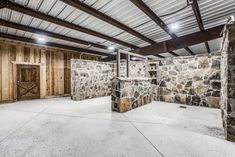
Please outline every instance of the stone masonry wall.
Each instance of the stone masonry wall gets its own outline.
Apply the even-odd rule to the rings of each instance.
[[[115,76],[116,78],[116,63],[112,63],[93,61],[75,59],[71,59],[71,81],[72,87],[71,96],[73,100],[82,100],[90,98],[94,98],[98,97],[107,96],[111,95],[111,81]],[[130,62],[130,77],[144,77],[145,75],[145,69],[144,62]],[[122,77],[126,77],[126,63],[122,61],[120,71]]]
[[[178,103],[199,106],[219,108],[220,90],[221,86],[220,67],[220,56],[213,56],[207,55],[209,56],[200,56],[186,57],[165,59],[160,61],[157,68],[157,78],[159,86],[159,100],[162,101]]]
[[[121,112],[125,112],[149,103],[157,99],[157,86],[152,85],[151,83],[151,79],[149,78],[145,78],[141,77],[143,78],[115,78],[112,82],[112,110],[114,111]]]
[[[234,23],[227,26],[227,30],[224,33],[224,38],[222,46],[222,51],[221,56],[222,54],[221,65],[222,86],[221,95],[221,106],[222,112],[223,124],[225,131],[226,139],[230,140],[235,142],[235,23]]]
[[[114,76],[115,73],[114,68],[114,64],[94,61],[89,61],[76,59],[72,59],[71,62],[71,78],[72,88],[71,95],[73,100],[83,100],[83,99],[99,97],[111,95],[111,80]]]

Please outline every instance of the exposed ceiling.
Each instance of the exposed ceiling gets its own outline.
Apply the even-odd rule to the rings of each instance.
[[[5,8],[0,9],[0,17],[1,19],[0,32],[6,34],[27,38],[36,39],[40,37],[46,38],[48,42],[95,51],[110,54],[114,53],[106,48],[110,46],[127,50],[144,47],[174,38],[173,33],[176,37],[180,37],[212,28],[226,23],[229,16],[235,13],[235,0],[166,0],[91,0],[11,0]],[[191,55],[188,50],[189,49],[195,54],[208,53],[208,47],[210,52],[215,52],[219,50],[221,38],[191,46],[168,53],[161,53],[160,56],[169,57],[180,55]],[[148,9],[158,17],[166,25],[161,27],[152,18],[134,3],[144,3]],[[173,31],[169,34],[164,28],[168,29],[175,24],[179,24],[179,28]],[[198,2],[198,11],[193,7]],[[11,23],[3,25],[4,21]],[[89,10],[97,11],[95,14]],[[20,24],[14,27],[14,23]],[[80,8],[86,6],[88,11],[84,8]],[[27,8],[18,9],[24,6]],[[36,14],[38,12],[44,14]],[[98,18],[94,16],[99,15]],[[193,3],[188,3],[192,1]]]

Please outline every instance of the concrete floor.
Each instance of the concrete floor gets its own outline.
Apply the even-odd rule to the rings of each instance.
[[[15,103],[0,105],[0,157],[97,157],[162,157],[235,157],[235,144],[227,141],[223,139],[223,132],[220,115],[220,110],[188,106],[186,109],[180,108],[178,104],[172,104],[160,102],[155,102],[124,114],[115,113],[110,111],[110,97],[99,98],[77,102],[73,101],[68,98],[60,98],[39,100],[23,101]]]

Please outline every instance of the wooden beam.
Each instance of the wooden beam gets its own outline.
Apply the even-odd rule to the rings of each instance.
[[[7,8],[15,11],[20,12],[27,15],[38,18],[42,20],[48,21],[56,24],[59,25],[75,30],[88,34],[94,36],[110,41],[121,45],[135,49],[139,47],[136,46],[123,41],[117,39],[106,35],[92,30],[75,24],[65,21],[62,20],[58,18],[56,18],[50,15],[40,12],[37,11],[18,4],[10,1],[9,0],[5,0],[7,1],[7,5],[6,6]]]
[[[63,40],[68,41],[69,41],[81,44],[98,48],[104,49],[108,49],[108,47],[103,45],[101,45],[94,43],[79,39],[66,36],[54,33],[47,31],[32,27],[19,24],[4,20],[0,20],[0,25],[12,28],[19,30],[20,30],[33,33],[38,34],[45,36],[46,36]]]
[[[164,22],[165,21],[160,20],[162,19],[154,13],[142,0],[130,0],[131,2],[143,12],[150,18],[160,27],[169,35],[171,36],[173,40],[178,38],[176,34],[175,36],[174,32],[173,34],[168,27]]]
[[[200,31],[204,31],[204,27],[200,11],[199,6],[197,0],[192,0],[192,8],[198,24]],[[211,53],[210,48],[208,42],[205,42],[205,45],[208,53]]]
[[[77,0],[60,0],[63,2],[67,4],[85,12],[95,17],[112,25],[133,35],[151,44],[157,43],[156,42],[150,39],[138,32],[129,27],[118,21],[103,13],[97,10],[82,2]]]
[[[156,54],[168,52],[183,48],[194,45],[202,43],[207,41],[216,39],[221,37],[221,32],[224,27],[224,25],[221,25],[210,29],[198,32],[188,35],[180,37],[174,40],[169,40],[162,42],[158,43],[135,50],[134,52],[137,53],[144,55],[154,55]],[[187,47],[186,50],[188,49]]]
[[[43,43],[39,43],[36,39],[27,38],[13,35],[2,33],[0,34],[0,38],[4,38],[14,40],[26,42],[35,44],[40,45],[41,45],[57,48],[65,49],[73,51],[82,52],[98,55],[104,56],[108,56],[109,54],[104,53],[92,50],[79,48],[70,46],[64,45],[59,44],[50,42]]]

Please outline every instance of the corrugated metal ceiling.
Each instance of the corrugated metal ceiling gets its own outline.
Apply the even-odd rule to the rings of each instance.
[[[17,3],[50,15],[77,25],[79,25],[107,35],[140,47],[149,45],[150,44],[120,29],[77,9],[58,0],[11,0]],[[117,20],[145,36],[157,42],[168,40],[170,37],[146,15],[128,0],[79,0],[82,2]],[[198,25],[191,6],[187,6],[187,0],[143,0],[158,16],[162,17],[162,20],[169,26],[176,23],[180,25],[180,28],[174,32],[177,36],[181,36],[193,33],[199,31]],[[39,19],[22,14],[18,12],[7,9],[0,9],[0,18],[2,19],[45,30],[63,35],[88,41],[108,46],[112,45],[118,48],[127,49],[126,47],[117,44],[106,40],[61,26]],[[205,29],[224,24],[227,19],[231,14],[235,14],[235,0],[198,0],[203,22]],[[29,38],[34,38],[35,34],[5,28],[1,26],[1,32],[17,35]],[[206,53],[206,49],[204,44],[201,44],[190,47],[195,53]],[[208,42],[212,51],[219,51],[219,40]],[[184,49],[175,51],[178,55],[189,55]],[[163,16],[164,15],[173,12],[182,8],[186,6],[186,8],[174,14],[167,16]],[[71,44],[78,47],[87,47],[84,45],[68,42],[66,44]],[[58,44],[60,41],[56,39],[49,39]],[[103,51],[105,50],[98,49],[98,51]]]

